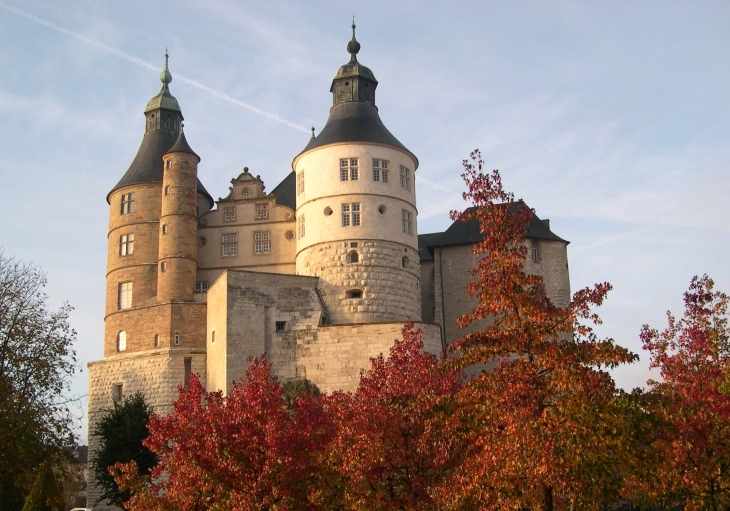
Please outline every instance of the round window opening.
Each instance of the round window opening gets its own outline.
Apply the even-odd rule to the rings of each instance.
[[[288,231],[286,234],[286,238],[289,240],[293,240],[294,238],[294,232],[292,231]]]
[[[242,192],[242,194],[245,198],[246,197],[250,196],[250,190],[248,188],[244,188]]]
[[[199,240],[199,245],[200,247],[204,247],[206,245],[207,241],[205,237],[201,237]]]
[[[350,82],[345,82],[345,86],[349,86],[350,84]]]
[[[386,206],[384,205],[380,205],[378,208],[379,213],[381,214],[385,214],[387,210]]]
[[[327,206],[324,210],[324,214],[325,216],[329,216],[333,214],[333,212],[332,208],[328,207]]]

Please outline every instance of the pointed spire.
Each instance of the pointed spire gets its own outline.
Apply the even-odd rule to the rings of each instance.
[[[351,62],[357,62],[356,56],[360,49],[360,43],[356,40],[355,31],[356,27],[354,19],[354,15],[353,13],[352,33],[352,37],[351,41],[347,44],[347,50],[351,55]]]
[[[172,80],[172,76],[168,68],[168,60],[169,56],[166,48],[165,56],[165,60],[164,67],[159,77],[161,82],[164,84],[163,87],[170,83]]]
[[[311,139],[314,139],[315,137],[315,129],[313,126],[311,129],[312,134]]]
[[[178,137],[175,143],[165,154],[174,153],[186,153],[191,154],[195,156],[200,160],[200,158],[190,147],[186,139],[184,132],[184,124],[181,123]]]

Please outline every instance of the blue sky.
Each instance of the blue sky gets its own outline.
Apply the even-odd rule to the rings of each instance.
[[[694,274],[708,273],[722,290],[729,291],[730,143],[730,4],[725,2],[339,2],[127,1],[123,2],[0,0],[0,216],[0,244],[6,253],[45,268],[51,305],[71,302],[83,371],[73,383],[74,394],[86,393],[86,363],[102,356],[108,193],[130,165],[144,133],[143,107],[160,89],[158,77],[166,46],[170,52],[171,88],[184,113],[187,139],[202,159],[198,175],[214,198],[227,195],[229,180],[247,166],[272,189],[290,171],[292,158],[307,144],[309,127],[322,130],[331,104],[329,85],[339,66],[346,63],[351,17],[355,11],[361,62],[372,69],[379,81],[377,101],[384,124],[421,160],[416,179],[420,233],[440,231],[449,226],[448,211],[462,208],[461,161],[475,148],[481,149],[488,168],[500,168],[506,186],[551,222],[554,232],[568,240],[572,289],[604,280],[615,287],[600,313],[605,322],[599,332],[640,353],[640,325],[664,326],[666,309],[681,314],[682,296]],[[643,384],[649,376],[647,355],[642,352],[640,363],[615,371],[618,383],[627,388]]]

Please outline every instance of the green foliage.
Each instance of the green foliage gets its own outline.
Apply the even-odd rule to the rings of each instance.
[[[51,463],[47,460],[41,465],[38,473],[30,493],[21,511],[64,511],[64,499],[63,490],[56,477]]]
[[[293,411],[294,407],[294,402],[301,396],[306,393],[308,393],[315,398],[320,397],[321,393],[318,387],[309,380],[305,378],[287,382],[283,386],[283,394],[285,402],[285,408],[290,411]]]
[[[113,478],[109,473],[108,468],[118,463],[128,463],[135,460],[140,474],[147,475],[157,463],[157,457],[146,447],[141,442],[150,435],[147,424],[153,412],[141,393],[137,393],[125,398],[122,404],[115,404],[114,408],[107,411],[97,423],[93,435],[99,439],[100,446],[91,460],[91,469],[97,482],[102,489],[102,494],[98,502],[105,500],[109,503],[121,507],[132,495],[127,491],[120,491]]]
[[[0,439],[0,495],[3,509],[14,511],[22,508],[22,497],[31,489],[38,466],[52,453],[57,453],[65,445],[75,444],[72,428],[75,419],[68,406],[69,402],[63,395],[76,368],[76,355],[72,348],[76,334],[67,321],[72,308],[66,303],[56,312],[47,310],[46,296],[42,291],[47,279],[41,270],[6,256],[0,250]]]

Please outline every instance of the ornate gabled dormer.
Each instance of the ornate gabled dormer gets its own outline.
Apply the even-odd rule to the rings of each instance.
[[[218,202],[225,202],[250,199],[259,199],[268,195],[265,192],[265,186],[259,175],[255,176],[249,173],[248,167],[244,167],[244,171],[238,177],[231,180],[232,185],[229,189],[229,195],[224,198],[219,198]]]
[[[351,55],[350,62],[340,67],[336,76],[333,80],[332,85],[330,90],[333,94],[333,105],[340,103],[351,101],[362,101],[375,105],[375,93],[378,83],[371,70],[358,62],[356,56],[360,49],[360,45],[355,36],[355,25],[353,20],[352,29],[353,33],[351,41],[347,44],[347,50]]]

